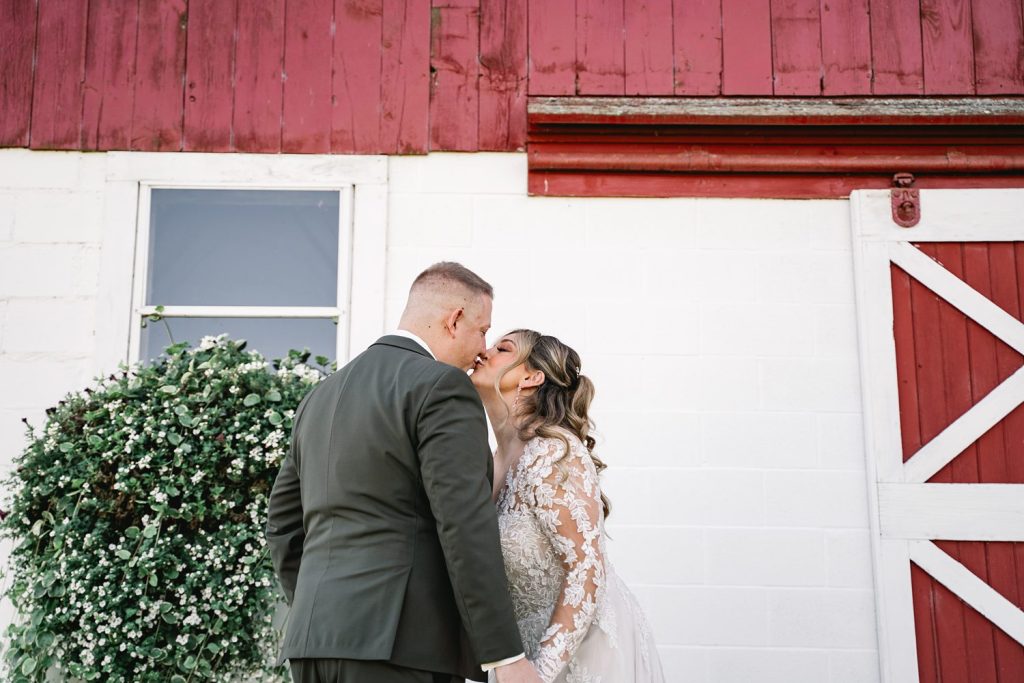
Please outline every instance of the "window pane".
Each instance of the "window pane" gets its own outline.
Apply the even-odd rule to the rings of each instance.
[[[166,317],[159,322],[147,322],[147,326],[141,330],[139,358],[146,361],[162,355],[165,348],[172,343],[168,333],[168,326],[174,342],[189,341],[192,347],[198,346],[202,336],[226,333],[234,340],[247,339],[246,350],[259,350],[268,360],[285,357],[289,349],[309,348],[312,358],[319,354],[335,361],[337,325],[330,319],[231,318],[178,318]]]
[[[152,189],[151,202],[149,261],[146,303],[150,305],[250,305],[273,306],[336,306],[338,273],[339,191],[326,191]]]

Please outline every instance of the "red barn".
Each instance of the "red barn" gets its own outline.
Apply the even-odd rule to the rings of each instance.
[[[177,341],[225,331],[272,355],[304,346],[342,362],[395,324],[411,278],[432,261],[455,258],[496,284],[495,329],[528,326],[558,335],[579,350],[599,392],[595,407],[614,515],[612,557],[651,615],[670,681],[884,683],[1024,680],[1024,83],[1024,6],[1020,0],[151,0],[7,0],[0,9],[0,236],[0,441],[10,454],[22,443],[20,422],[119,362],[151,358],[168,342],[164,329],[140,324],[160,305]]]

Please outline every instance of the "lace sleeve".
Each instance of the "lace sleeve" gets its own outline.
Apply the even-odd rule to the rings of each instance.
[[[596,472],[582,444],[574,443],[569,453],[563,457],[565,446],[557,439],[552,439],[535,463],[531,479],[534,513],[566,572],[559,598],[540,644],[534,664],[541,678],[547,683],[555,679],[573,656],[586,634],[595,617],[599,595],[604,583],[604,567],[600,542],[602,505]]]

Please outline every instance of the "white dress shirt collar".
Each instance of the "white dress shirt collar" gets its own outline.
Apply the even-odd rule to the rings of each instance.
[[[396,329],[390,333],[390,334],[407,338],[415,342],[421,346],[436,360],[437,360],[436,356],[425,341],[417,335],[409,331],[401,329]]]

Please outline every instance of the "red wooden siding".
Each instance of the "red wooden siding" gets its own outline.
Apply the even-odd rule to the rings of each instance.
[[[894,329],[904,461],[1023,365],[1024,358],[896,266],[892,266]],[[911,566],[920,683],[1009,683],[1024,680],[1024,648],[918,567]],[[916,247],[1019,320],[1024,319],[1024,243],[979,243],[920,243]],[[1019,446],[1024,437],[1024,406],[1017,408],[931,478],[930,483],[1024,483],[1024,465]],[[1024,543],[942,540],[934,543],[1018,607],[1024,607]]]
[[[1024,358],[894,265],[893,270],[894,320],[904,461],[910,457],[1023,365]],[[917,247],[1020,321],[1024,308],[1024,243],[992,243],[946,244],[923,244]],[[979,483],[1024,483],[1024,461],[1016,444],[1024,442],[1024,406],[1018,407],[933,477],[932,482]]]
[[[107,149],[363,153],[423,153],[430,150],[511,150],[525,147],[526,95],[543,96],[769,96],[1024,95],[1024,5],[1021,0],[525,0],[271,0],[237,3],[208,0],[7,0],[0,12],[0,145],[44,149]]]

